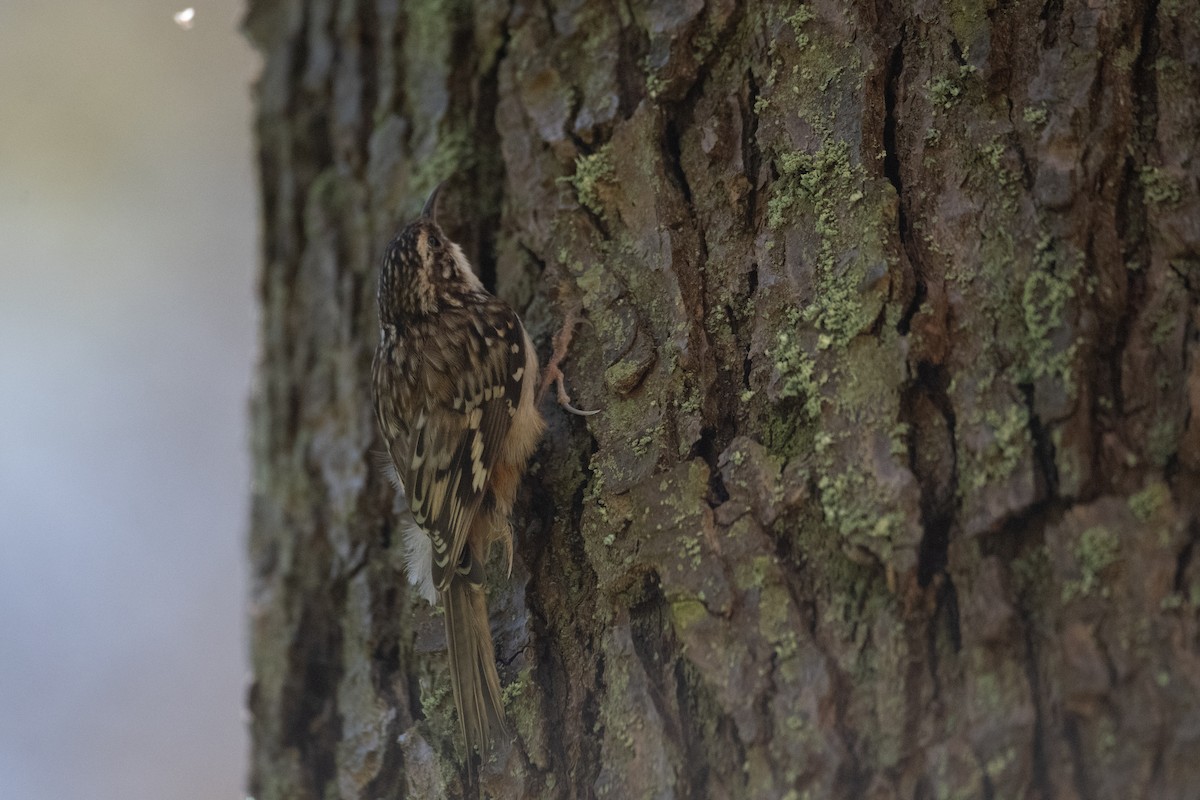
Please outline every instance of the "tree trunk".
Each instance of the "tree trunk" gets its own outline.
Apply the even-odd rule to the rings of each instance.
[[[377,265],[385,243],[445,177],[441,217],[486,282],[521,313],[545,360],[552,332],[573,315],[582,319],[565,370],[576,404],[602,410],[585,421],[544,403],[550,426],[518,499],[516,564],[511,579],[494,563],[490,605],[511,736],[479,774],[485,796],[556,798],[1195,798],[1200,786],[1200,305],[1200,14],[1181,0],[1015,3],[681,1],[673,3],[262,0],[252,4],[246,28],[266,57],[257,118],[264,213],[263,352],[254,410],[252,794],[260,799],[471,796],[448,683],[440,619],[408,589],[370,398]]]

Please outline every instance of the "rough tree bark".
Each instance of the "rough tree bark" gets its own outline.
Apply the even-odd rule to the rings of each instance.
[[[252,794],[259,799],[453,797],[466,791],[437,618],[407,590],[394,529],[394,495],[371,456],[378,447],[367,378],[377,334],[374,293],[379,253],[437,180],[450,176],[441,215],[491,286],[520,310],[542,351],[564,316],[583,318],[566,371],[578,403],[604,412],[583,422],[546,405],[550,426],[517,506],[517,564],[510,581],[497,573],[490,602],[512,739],[481,772],[484,794],[497,797],[1034,798],[1194,798],[1200,790],[1200,359],[1200,160],[1200,13],[1182,0],[999,2],[539,2],[259,0],[245,24],[267,61],[257,94],[263,209],[262,362],[254,407]]]

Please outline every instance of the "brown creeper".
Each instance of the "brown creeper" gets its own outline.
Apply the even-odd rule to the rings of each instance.
[[[538,366],[536,353],[515,311],[484,289],[458,245],[448,240],[434,218],[439,187],[430,196],[421,217],[403,229],[388,245],[381,268],[378,296],[381,336],[372,367],[376,416],[415,524],[407,525],[404,533],[410,579],[432,603],[438,595],[444,607],[452,689],[467,750],[488,751],[493,727],[503,729],[503,711],[484,591],[484,566],[491,543],[503,542],[511,571],[512,537],[508,519],[520,479],[545,425],[535,405]]]

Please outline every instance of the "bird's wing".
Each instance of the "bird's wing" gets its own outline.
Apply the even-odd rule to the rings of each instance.
[[[442,348],[460,347],[459,357],[425,359],[426,364],[458,365],[428,379],[442,390],[428,391],[416,417],[411,420],[406,452],[396,452],[394,443],[392,455],[403,481],[414,518],[433,541],[433,581],[440,591],[446,587],[455,569],[477,567],[469,559],[465,565],[459,564],[472,522],[486,493],[491,473],[519,402],[526,359],[524,331],[512,310],[498,305],[490,306],[487,314],[473,314],[459,329],[467,333],[433,345]]]

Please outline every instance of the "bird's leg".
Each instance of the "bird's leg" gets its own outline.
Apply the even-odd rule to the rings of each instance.
[[[579,319],[577,310],[571,309],[566,313],[563,325],[553,338],[553,352],[544,372],[538,398],[539,402],[552,381],[556,384],[558,402],[568,412],[582,416],[589,416],[599,412],[596,410],[582,410],[573,406],[564,384],[564,375],[559,366],[566,356]]]

